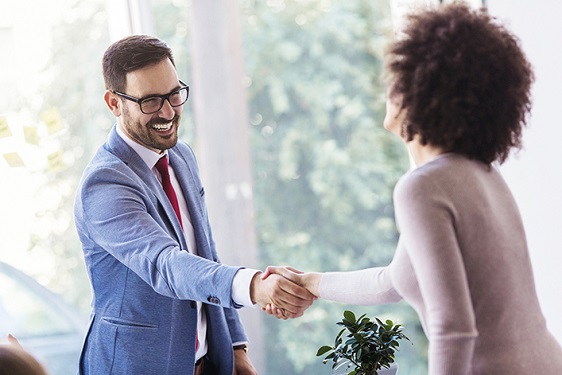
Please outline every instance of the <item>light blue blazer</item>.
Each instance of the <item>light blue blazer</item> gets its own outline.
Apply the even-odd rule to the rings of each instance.
[[[193,224],[199,257],[187,251],[187,244],[176,216],[159,182],[138,154],[119,137],[114,126],[106,142],[97,152],[85,171],[75,200],[75,221],[84,252],[86,266],[93,289],[92,313],[80,361],[79,374],[192,375],[194,370],[197,315],[196,301],[203,301],[207,315],[209,356],[217,368],[216,375],[233,375],[233,357],[232,342],[248,341],[231,296],[232,281],[239,268],[220,264],[210,229],[201,181],[193,151],[187,144],[180,142],[169,151],[169,159],[183,191]]]

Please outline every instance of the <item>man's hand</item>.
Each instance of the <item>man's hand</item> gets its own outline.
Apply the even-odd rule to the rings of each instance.
[[[235,368],[234,375],[258,375],[257,371],[254,367],[246,351],[242,350],[234,350],[234,360]]]
[[[273,305],[284,312],[282,319],[295,318],[302,316],[304,312],[313,302],[316,298],[306,289],[298,285],[286,278],[282,276],[274,274],[269,275],[265,279],[260,276],[261,273],[257,273],[252,279],[250,287],[250,295],[253,303],[257,303],[263,310],[268,305]]]
[[[273,275],[279,275],[305,288],[315,296],[315,299],[319,297],[319,287],[322,276],[322,274],[313,272],[307,273],[303,273],[303,272],[288,266],[286,267],[277,267],[269,266],[261,276],[262,280],[272,276]],[[274,304],[269,303],[261,308],[269,315],[272,315],[279,319],[287,320],[286,310]]]
[[[265,271],[261,276],[262,279],[265,279],[274,274],[282,276],[287,279],[305,288],[312,294],[316,297],[319,297],[319,290],[320,282],[322,277],[322,273],[314,272],[309,272],[305,273],[289,266],[283,267],[268,266]]]

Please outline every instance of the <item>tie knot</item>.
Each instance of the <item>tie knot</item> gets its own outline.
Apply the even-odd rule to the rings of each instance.
[[[155,165],[156,168],[162,176],[167,176],[169,175],[168,166],[168,160],[167,156],[164,156],[160,158]]]

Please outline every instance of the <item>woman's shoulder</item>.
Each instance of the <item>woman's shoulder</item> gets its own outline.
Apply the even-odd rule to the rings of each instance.
[[[436,158],[418,167],[412,169],[401,177],[398,182],[397,187],[407,187],[414,186],[419,184],[423,185],[428,183],[433,179],[450,172],[452,166],[460,163],[456,154],[442,154]]]
[[[472,160],[462,155],[451,153],[443,154],[419,167],[413,169],[405,174],[398,182],[395,189],[395,196],[423,196],[430,193],[433,195],[443,192],[448,191],[448,187],[461,186],[471,180],[478,173],[491,171],[493,168],[478,161]]]

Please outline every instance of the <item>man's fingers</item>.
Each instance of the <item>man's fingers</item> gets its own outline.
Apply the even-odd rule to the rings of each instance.
[[[271,274],[265,280],[256,275],[252,280],[251,289],[251,297],[253,302],[259,304],[262,308],[270,304],[284,310],[272,312],[279,318],[293,318],[302,316],[305,310],[312,304],[315,299],[314,295],[304,288],[277,274]],[[296,276],[300,276],[286,269],[285,272],[293,273]]]
[[[303,315],[304,311],[312,304],[315,299],[315,297],[304,288],[297,285],[287,280],[277,276],[275,285],[271,292],[270,296],[274,305],[278,307],[286,310],[286,316],[293,318]]]
[[[296,283],[291,280],[287,279],[288,280],[283,280],[279,282],[281,288],[288,294],[297,298],[298,299],[306,301],[314,301],[316,298],[312,293],[305,288],[299,283]],[[296,299],[295,302],[299,302]],[[298,305],[298,303],[294,303]]]
[[[288,318],[287,313],[285,309],[278,308],[274,306],[271,306],[273,315],[278,319],[287,320]]]
[[[309,277],[310,273],[305,273],[292,267],[269,266],[257,280],[259,280],[258,284],[263,284],[259,289],[266,291],[266,295],[262,295],[266,300],[260,297],[257,301],[266,313],[280,319],[296,318],[302,316],[317,298],[317,296],[307,289],[304,285],[308,286]]]
[[[275,316],[278,319],[286,320],[290,318],[293,319],[299,317],[303,315],[303,312],[292,313],[284,309],[276,307],[277,306],[270,305],[271,314]]]

